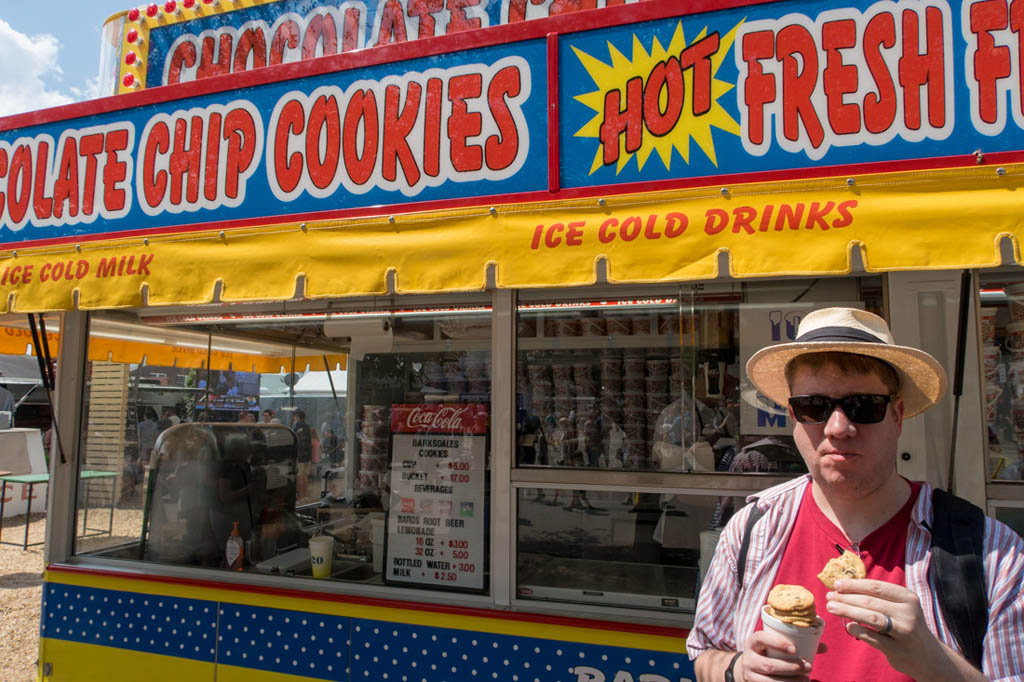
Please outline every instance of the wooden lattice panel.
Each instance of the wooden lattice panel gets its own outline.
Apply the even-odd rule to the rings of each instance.
[[[88,412],[86,422],[85,455],[83,469],[110,471],[121,474],[125,465],[126,431],[128,422],[130,366],[122,363],[95,361],[91,363],[91,383],[88,390]],[[123,477],[119,475],[115,478],[94,480],[82,492],[88,497],[78,506],[105,507],[110,504],[112,494],[115,501],[120,498]]]

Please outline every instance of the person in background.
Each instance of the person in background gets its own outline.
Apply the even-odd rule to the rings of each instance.
[[[945,390],[946,372],[933,357],[919,349],[896,345],[885,320],[869,312],[851,308],[826,308],[804,316],[795,341],[762,348],[750,358],[745,369],[753,385],[775,403],[788,406],[795,443],[810,473],[764,491],[734,515],[721,535],[702,587],[687,645],[699,682],[766,682],[794,680],[901,682],[919,681],[968,682],[1024,680],[1024,541],[993,518],[984,518],[983,588],[988,598],[988,620],[980,671],[966,659],[940,609],[938,588],[930,578],[932,528],[936,517],[931,485],[907,480],[897,473],[898,443],[904,421],[936,405]],[[813,665],[804,659],[771,657],[795,655],[794,645],[777,632],[761,627],[761,609],[771,588],[778,584],[802,585],[812,592],[826,627]],[[830,590],[816,576],[842,550],[858,554],[866,568],[866,577],[838,579]],[[747,521],[755,505],[766,513],[752,532],[743,560],[744,576],[740,583],[738,565]]]
[[[150,462],[152,451],[155,446],[156,440],[160,430],[158,424],[158,417],[156,411],[151,407],[146,407],[144,415],[144,419],[138,424],[140,459],[141,463],[144,466]]]
[[[319,463],[321,458],[321,441],[319,433],[315,427],[310,427],[311,443],[311,461],[314,465]]]
[[[325,435],[328,430],[332,431],[339,442],[344,442],[344,422],[342,416],[338,410],[332,410],[328,418],[323,421],[319,429],[321,434]]]
[[[304,411],[300,409],[295,409],[292,415],[292,429],[295,433],[297,440],[297,500],[304,500],[308,493],[312,459],[312,437],[309,425],[305,421],[306,416]]]
[[[327,427],[324,432],[321,442],[321,458],[330,466],[334,466],[340,457],[340,444],[333,430]]]
[[[170,427],[180,423],[180,419],[177,415],[173,407],[163,407],[161,411],[161,417],[158,423],[159,432],[162,432]]]
[[[263,410],[261,417],[261,422],[265,424],[281,424],[280,420],[275,416],[274,410],[268,408]]]

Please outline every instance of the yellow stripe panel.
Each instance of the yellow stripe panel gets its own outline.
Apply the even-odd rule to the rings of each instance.
[[[594,284],[599,260],[606,259],[610,283],[701,280],[718,276],[718,255],[727,251],[733,277],[846,274],[851,271],[851,250],[858,246],[867,272],[988,267],[1000,265],[1000,237],[1011,237],[1018,261],[1024,228],[1019,216],[1024,212],[1024,165],[1014,164],[1000,176],[990,167],[880,174],[816,180],[738,184],[721,191],[716,187],[607,197],[605,202],[586,199],[495,206],[493,214],[484,207],[402,214],[391,223],[385,216],[317,221],[275,224],[243,228],[83,242],[80,253],[70,244],[24,248],[0,254],[0,280],[15,297],[13,312],[73,310],[76,290],[80,309],[140,306],[147,287],[150,305],[211,303],[218,279],[223,302],[281,300],[294,297],[300,276],[305,282],[302,295],[312,298],[385,294],[388,274],[393,270],[397,293],[435,293],[485,289],[487,264],[496,264],[498,287],[521,288]],[[8,311],[8,296],[0,300],[0,312]]]
[[[683,652],[685,645],[684,638],[554,624],[503,618],[499,614],[494,617],[447,614],[440,615],[434,611],[377,606],[248,592],[110,577],[47,571],[46,582],[104,589],[146,593],[151,595],[226,602],[251,606],[282,609],[353,618],[358,618],[429,627],[441,627],[476,632],[643,649],[675,653]]]
[[[290,675],[254,669],[223,665],[217,667],[217,682],[294,682],[311,681],[322,682],[322,678],[314,678]]]
[[[36,679],[48,682],[88,682],[124,680],[143,680],[147,682],[213,682],[217,677],[214,664],[181,658],[47,638],[40,641],[41,661],[53,663],[52,676]]]

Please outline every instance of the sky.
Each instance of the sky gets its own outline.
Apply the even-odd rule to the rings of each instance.
[[[0,116],[56,106],[100,96],[97,90],[102,25],[108,17],[137,4],[129,0],[0,0]]]

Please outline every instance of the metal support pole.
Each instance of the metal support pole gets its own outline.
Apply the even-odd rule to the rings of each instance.
[[[86,312],[73,311],[61,315],[59,366],[54,404],[55,435],[60,437],[65,458],[50,456],[50,474],[44,564],[63,562],[72,555],[74,540],[79,462],[82,457],[82,427],[86,405],[87,349],[89,320]],[[51,447],[57,449],[56,437]]]
[[[960,401],[963,391],[964,371],[967,325],[973,300],[972,289],[972,278],[970,270],[964,270],[961,276],[960,298],[955,365],[953,380],[953,402],[952,431],[950,445],[950,452],[948,460],[947,490],[950,494],[955,494],[955,474],[956,446],[958,431]]]
[[[491,494],[491,538],[490,557],[492,589],[495,603],[500,606],[508,606],[515,594],[515,548],[517,525],[517,499],[511,481],[511,472],[516,463],[515,402],[517,337],[516,330],[517,300],[515,290],[496,290],[492,292],[493,310],[491,349],[492,370],[491,375],[491,449],[490,458]]]

